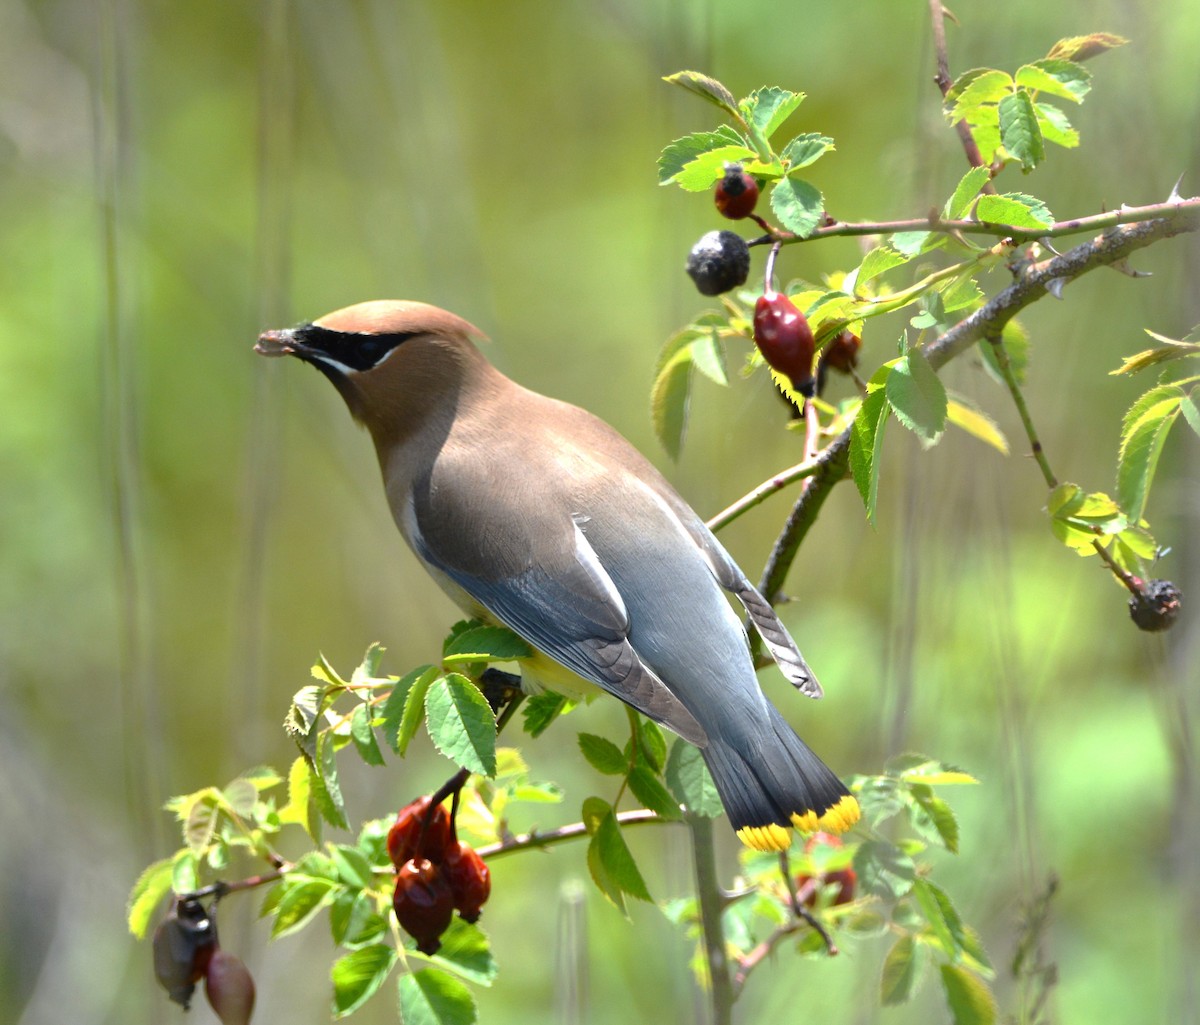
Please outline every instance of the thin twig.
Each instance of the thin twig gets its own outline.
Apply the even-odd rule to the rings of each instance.
[[[945,13],[941,0],[929,0],[931,23],[937,68],[934,80],[944,98],[948,94],[953,82],[949,69],[948,50],[946,40],[944,18]],[[969,125],[965,120],[961,119],[954,124],[954,128],[959,137],[967,159],[972,167],[981,167],[986,165]],[[991,193],[996,191],[990,181],[984,186],[983,191]]]
[[[788,485],[811,476],[822,465],[819,458],[809,459],[779,472],[714,516],[707,523],[708,528],[716,532],[727,526],[739,517]]]
[[[496,843],[479,847],[476,852],[484,859],[494,858],[531,848],[545,848],[590,835],[584,822],[577,822],[545,832],[533,830],[527,833],[508,837]],[[646,809],[637,809],[617,813],[615,817],[620,826],[629,826],[657,822],[662,823],[670,821]]]

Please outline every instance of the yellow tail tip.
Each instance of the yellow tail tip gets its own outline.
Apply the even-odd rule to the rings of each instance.
[[[820,814],[812,810],[791,814],[791,822],[795,829],[803,833],[822,831],[839,835],[850,829],[861,818],[861,810],[856,798],[851,795],[845,795],[835,804]],[[748,826],[737,830],[737,837],[746,846],[759,852],[770,852],[786,850],[791,846],[791,832],[783,826],[773,823],[762,826]]]

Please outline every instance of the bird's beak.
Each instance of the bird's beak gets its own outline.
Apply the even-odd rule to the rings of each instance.
[[[260,335],[254,347],[254,351],[261,355],[269,357],[280,357],[299,354],[306,348],[298,342],[292,329],[268,330]]]

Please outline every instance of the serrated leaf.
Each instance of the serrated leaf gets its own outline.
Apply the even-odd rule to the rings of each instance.
[[[952,123],[964,119],[972,121],[984,113],[984,108],[996,106],[1006,95],[1010,95],[1014,84],[1011,75],[996,69],[978,68],[969,70],[960,75],[951,86],[944,99],[945,112]]]
[[[184,841],[190,850],[197,856],[203,855],[214,833],[218,812],[211,797],[193,803],[188,813],[183,830]]]
[[[681,348],[657,373],[651,392],[651,412],[656,434],[671,459],[678,459],[686,430],[691,387],[692,356],[690,348]]]
[[[658,161],[658,176],[660,184],[665,185],[671,183],[679,172],[690,163],[706,152],[728,146],[746,146],[746,142],[739,133],[730,126],[723,125],[711,132],[695,133],[673,141],[662,151]]]
[[[906,256],[912,257],[945,246],[946,236],[940,233],[936,233],[926,230],[915,231],[896,232],[888,236],[888,243],[899,252]]]
[[[1044,144],[1032,98],[1026,90],[1019,89],[1000,100],[998,109],[1000,136],[1003,146],[1013,157],[1021,162],[1023,169],[1027,172],[1033,169],[1044,160]]]
[[[1192,389],[1181,401],[1180,407],[1186,421],[1196,434],[1200,437],[1200,407],[1198,407],[1196,400],[1196,389]]]
[[[865,255],[857,271],[855,278],[855,292],[859,294],[862,284],[896,267],[903,265],[911,260],[913,254],[901,253],[889,245],[877,245]]]
[[[1119,533],[1128,527],[1128,518],[1110,497],[1102,493],[1086,493],[1076,485],[1066,482],[1053,489],[1048,498],[1047,509],[1051,516],[1051,527],[1056,536],[1084,558],[1095,554],[1094,541],[1102,537]]]
[[[339,879],[346,885],[360,889],[369,889],[375,884],[372,867],[364,852],[350,845],[339,844],[332,847],[330,857],[337,870]]]
[[[924,445],[932,445],[939,439],[945,427],[948,401],[944,385],[920,349],[913,348],[894,365],[887,378],[886,393],[888,402],[897,418],[904,426],[918,435]]]
[[[864,777],[854,789],[865,820],[874,826],[896,814],[906,807],[905,790],[897,779],[887,776]]]
[[[667,754],[667,744],[665,736],[661,728],[652,720],[642,717],[636,717],[639,752],[641,756],[653,771],[657,774],[662,772],[666,762]]]
[[[849,458],[852,475],[864,505],[868,522],[874,526],[877,503],[883,437],[889,410],[885,390],[881,388],[870,393],[863,401],[855,418],[852,431]]]
[[[177,852],[172,861],[172,889],[177,894],[189,893],[197,889],[199,884],[198,860],[196,855],[188,849],[184,849]]]
[[[469,771],[492,777],[496,770],[496,721],[494,712],[477,687],[470,680],[458,673],[449,673],[431,686],[425,700],[427,730],[434,744],[442,754]]]
[[[944,964],[939,966],[943,988],[954,1025],[993,1025],[997,1020],[997,1008],[995,998],[987,984],[973,973],[956,965]]]
[[[512,661],[530,658],[534,654],[528,643],[506,627],[486,625],[477,625],[459,633],[446,645],[442,661],[446,665],[480,661]]]
[[[312,770],[306,757],[299,756],[293,762],[289,771],[288,782],[288,802],[278,813],[280,824],[294,823],[300,825],[314,840],[318,839],[319,823],[313,823],[311,807],[311,782]]]
[[[652,770],[647,765],[637,764],[630,772],[627,778],[629,787],[634,796],[643,806],[664,818],[673,820],[681,818],[680,802],[674,798]]]
[[[673,181],[687,192],[702,192],[711,188],[723,177],[725,165],[729,163],[741,163],[751,160],[755,157],[754,151],[743,145],[728,145],[701,154],[687,164],[673,176]]]
[[[1060,108],[1048,103],[1036,102],[1035,107],[1039,127],[1042,133],[1044,140],[1068,148],[1078,147],[1080,137],[1078,131],[1072,126],[1068,117]]]
[[[156,910],[172,889],[173,867],[174,858],[166,858],[155,862],[148,866],[139,876],[131,890],[127,905],[127,924],[130,931],[136,938],[141,939],[146,935],[151,920]]]
[[[573,703],[562,695],[548,691],[528,697],[521,710],[524,730],[533,738],[540,736],[558,716],[573,707]]]
[[[610,775],[623,775],[629,767],[628,759],[618,746],[606,738],[588,733],[579,733],[578,744],[586,760],[600,773]]]
[[[335,1018],[347,1017],[377,992],[395,965],[398,955],[392,946],[380,943],[367,946],[346,955],[335,961],[331,969],[331,977],[333,985],[333,1009]]]
[[[439,668],[432,666],[424,666],[406,675],[401,681],[401,685],[412,678],[406,690],[404,707],[396,737],[394,748],[398,754],[403,755],[425,716],[425,703],[429,689],[441,675]]]
[[[466,985],[443,970],[437,969],[423,969],[398,977],[398,994],[401,1019],[405,1025],[475,1025],[477,1015],[474,999]]]
[[[821,224],[824,214],[824,200],[819,190],[808,182],[790,177],[785,177],[776,184],[771,192],[770,204],[773,211],[784,227],[801,237],[805,237]]]
[[[729,382],[725,367],[724,352],[715,329],[699,335],[691,344],[692,360],[694,366],[709,379],[721,386],[727,386]]]
[[[1171,339],[1147,330],[1148,335],[1166,343],[1164,346],[1142,351],[1132,356],[1124,358],[1122,366],[1116,370],[1110,371],[1110,375],[1129,374],[1136,373],[1153,366],[1183,358],[1200,355],[1200,343]]]
[[[1071,60],[1047,58],[1021,67],[1016,73],[1015,80],[1017,84],[1031,91],[1053,95],[1079,104],[1091,89],[1092,75],[1087,69]]]
[[[915,876],[915,867],[911,858],[890,842],[867,840],[860,845],[854,856],[854,867],[860,886],[868,893],[886,900],[895,900],[910,892]]]
[[[1183,395],[1182,390],[1174,386],[1165,386],[1152,390],[1138,400],[1127,414],[1119,452],[1117,476],[1117,490],[1119,503],[1129,518],[1135,522],[1142,518],[1150,489],[1167,436],[1179,413]],[[1148,396],[1155,397],[1153,401],[1146,402]]]
[[[788,173],[812,164],[827,152],[836,149],[833,139],[819,133],[805,133],[795,137],[786,144],[780,153],[780,158],[787,166]]]
[[[462,978],[479,985],[490,986],[498,972],[498,965],[492,953],[488,938],[478,926],[466,922],[456,916],[450,926],[442,935],[440,946],[433,960]]]
[[[880,1001],[883,1006],[895,1006],[905,1003],[913,996],[920,978],[920,960],[924,955],[916,945],[912,936],[905,934],[893,945],[884,959],[880,983]]]
[[[1112,33],[1099,32],[1081,36],[1064,38],[1055,43],[1047,55],[1048,59],[1058,59],[1078,62],[1085,60],[1112,49],[1128,43],[1128,39]]]
[[[1043,202],[1035,197],[1019,193],[1008,193],[1000,195],[986,194],[980,197],[975,210],[975,218],[982,223],[1011,226],[1018,228],[1043,228],[1054,224],[1054,218]]]
[[[588,863],[593,875],[601,889],[620,909],[624,910],[623,900],[619,901],[613,897],[613,890],[647,902],[653,902],[642,876],[624,839],[615,816],[611,810],[600,820],[589,844]]]
[[[949,399],[947,407],[947,421],[956,426],[1005,455],[1009,455],[1009,447],[1006,437],[995,422],[983,412],[970,406],[958,399]]]
[[[332,825],[344,829],[350,828],[346,819],[344,799],[340,787],[336,758],[335,737],[329,733],[322,733],[317,740],[317,759],[313,766],[314,771],[311,778],[312,792],[318,810],[323,818]]]
[[[976,785],[979,781],[969,773],[921,755],[913,755],[907,759],[896,758],[889,763],[889,769],[896,772],[903,781],[910,783],[918,783],[931,786],[940,785]]]
[[[357,705],[351,716],[350,729],[352,740],[359,755],[367,765],[384,765],[384,759],[375,737],[372,722],[372,713],[370,708],[366,703]]]
[[[375,910],[375,901],[372,895],[359,888],[340,891],[332,902],[329,909],[329,921],[332,940],[335,944],[353,949],[378,941],[388,929],[388,924]]]
[[[331,880],[315,878],[301,878],[294,881],[289,878],[281,885],[281,895],[275,905],[275,919],[272,925],[271,938],[276,939],[299,930],[327,904],[332,900],[337,885]]]
[[[755,127],[764,139],[768,139],[798,107],[806,96],[802,93],[797,93],[778,87],[764,87],[755,90],[738,105],[744,119]]]
[[[947,801],[922,788],[912,788],[910,793],[917,806],[909,815],[914,828],[923,838],[939,843],[952,853],[958,853],[959,831],[957,819]]]
[[[714,78],[695,71],[686,70],[664,77],[664,81],[681,87],[711,102],[740,120],[741,114],[736,101],[732,94],[724,85]]]
[[[665,780],[674,797],[693,814],[710,818],[719,817],[724,811],[714,783],[699,750],[682,739],[676,739],[669,752],[665,770]]]
[[[992,179],[988,167],[974,167],[969,170],[959,182],[944,208],[944,215],[947,219],[956,220],[964,218],[981,190]]]

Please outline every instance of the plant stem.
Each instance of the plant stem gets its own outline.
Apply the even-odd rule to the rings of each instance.
[[[477,848],[478,855],[485,859],[498,857],[529,848],[546,848],[565,842],[589,836],[586,825],[581,821],[542,833],[534,830],[527,833],[508,837],[501,841]],[[664,823],[670,821],[645,808],[616,813],[616,820],[622,827],[648,823]]]
[[[685,819],[690,831],[702,933],[709,976],[713,1018],[712,1025],[731,1025],[734,994],[726,950],[726,942],[722,920],[725,901],[717,876],[712,820],[695,814],[688,814]]]
[[[1058,481],[1049,464],[1042,445],[1035,428],[1020,385],[1016,378],[1000,335],[988,336],[999,369],[1016,407],[1031,447],[1031,453],[1039,465],[1048,488],[1052,489],[1058,486]]]
[[[779,472],[730,505],[706,522],[709,529],[715,532],[727,526],[742,515],[788,485],[811,476],[821,465],[819,457],[802,462]]]

